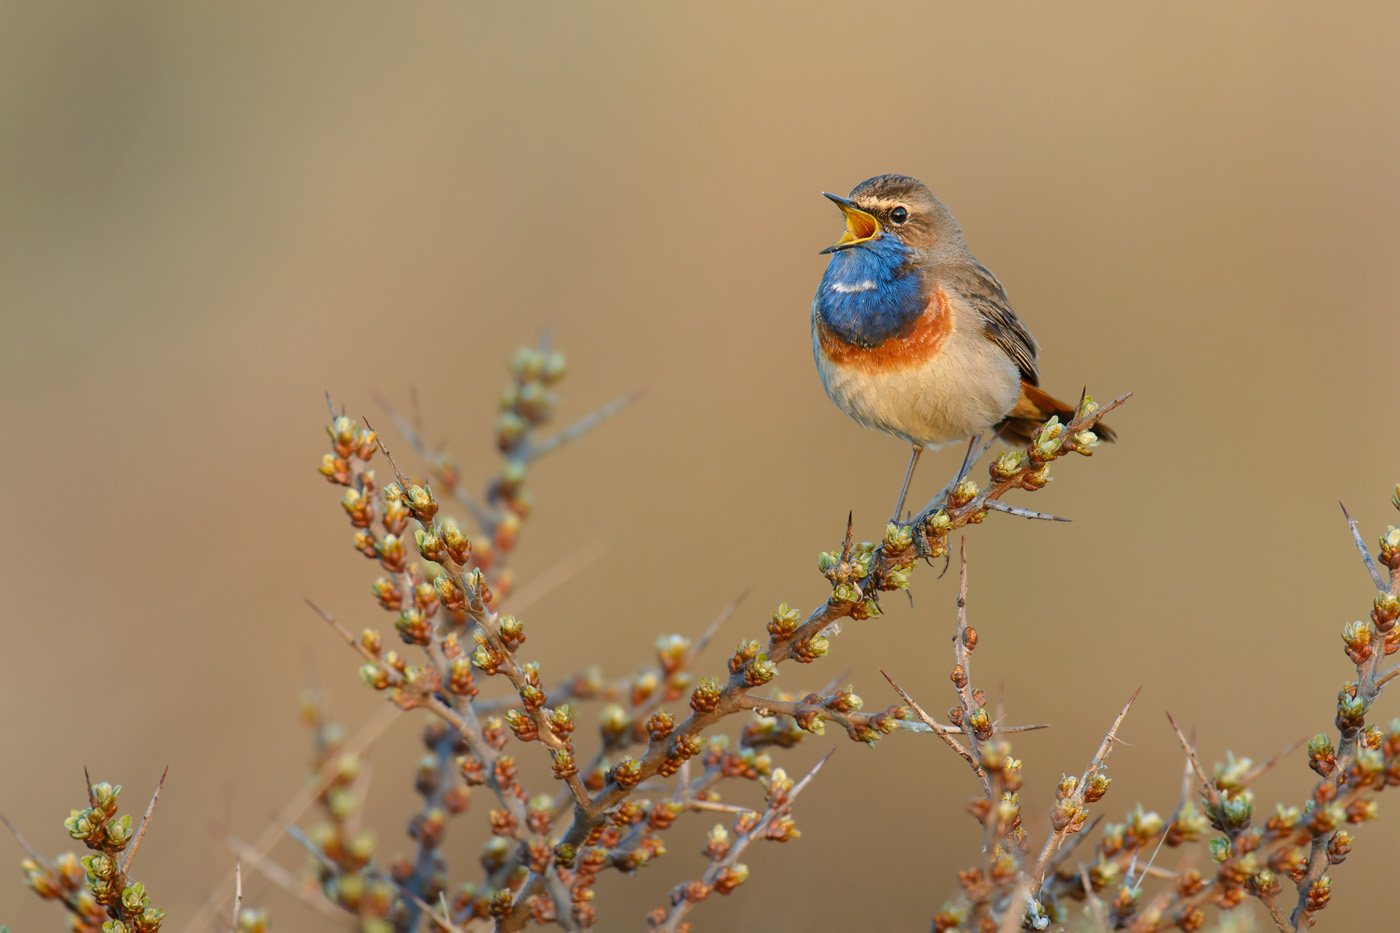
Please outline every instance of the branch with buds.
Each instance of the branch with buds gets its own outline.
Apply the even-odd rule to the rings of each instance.
[[[933,930],[1038,929],[1080,921],[1090,929],[1202,930],[1209,910],[1228,911],[1254,898],[1282,933],[1298,933],[1311,927],[1331,896],[1330,868],[1344,861],[1352,849],[1354,827],[1377,817],[1375,794],[1400,782],[1400,719],[1385,730],[1366,724],[1367,715],[1387,683],[1400,675],[1400,663],[1384,668],[1383,659],[1400,650],[1400,528],[1387,527],[1374,558],[1349,515],[1345,516],[1376,590],[1369,619],[1344,625],[1341,640],[1357,674],[1339,690],[1335,718],[1338,742],[1321,733],[1308,743],[1309,766],[1320,776],[1303,808],[1278,805],[1261,825],[1255,825],[1253,783],[1304,743],[1301,739],[1260,765],[1230,754],[1207,775],[1192,742],[1167,716],[1187,758],[1181,800],[1170,821],[1139,806],[1119,825],[1107,825],[1087,861],[1070,863],[1075,847],[1095,826],[1087,825],[1087,806],[1103,798],[1111,782],[1102,769],[1120,724],[1136,696],[1126,705],[1082,776],[1065,776],[1057,786],[1045,841],[1034,860],[1019,804],[1022,763],[1011,757],[1009,742],[994,736],[983,693],[971,685],[971,657],[980,637],[966,622],[966,552],[962,556],[954,664],[950,675],[959,699],[948,718],[964,728],[960,734],[934,721],[896,684],[896,691],[933,732],[971,766],[983,790],[967,807],[984,829],[983,861],[959,874],[963,896],[934,916]],[[1161,848],[1174,849],[1205,841],[1214,870],[1202,872],[1189,852],[1172,871],[1154,867]],[[1285,884],[1293,887],[1297,901],[1290,911],[1283,902]],[[1400,510],[1399,485],[1392,503]]]
[[[662,633],[651,664],[607,680],[594,669],[550,679],[522,652],[530,594],[516,586],[509,564],[534,507],[527,479],[544,457],[605,422],[633,401],[624,397],[547,436],[565,360],[545,342],[515,354],[494,433],[502,464],[479,496],[467,493],[457,461],[426,437],[421,417],[384,406],[424,465],[422,477],[403,470],[370,424],[333,410],[321,475],[340,488],[354,548],[380,568],[369,590],[404,647],[392,650],[373,626],[353,631],[324,609],[312,607],[361,659],[360,678],[393,704],[349,739],[311,696],[302,708],[313,739],[313,782],[278,812],[277,825],[250,846],[225,837],[241,861],[230,877],[234,925],[246,933],[266,930],[266,914],[241,906],[243,866],[318,908],[352,914],[365,931],[514,931],[534,922],[582,931],[598,924],[595,883],[605,870],[632,875],[659,860],[687,814],[723,814],[701,850],[706,863],[648,918],[654,931],[686,931],[690,910],[713,894],[728,894],[749,878],[741,857],[752,842],[797,840],[793,801],[822,765],[795,783],[773,759],[832,726],[872,747],[890,733],[929,732],[968,764],[981,791],[967,806],[984,834],[980,857],[959,874],[960,895],[934,916],[934,930],[1048,929],[1053,923],[1138,931],[1202,929],[1211,914],[1256,901],[1280,931],[1302,933],[1330,902],[1332,869],[1348,858],[1358,826],[1376,817],[1376,794],[1400,780],[1400,720],[1384,730],[1368,722],[1376,700],[1400,670],[1385,660],[1400,650],[1400,529],[1389,527],[1374,554],[1349,514],[1345,520],[1375,591],[1369,617],[1343,626],[1341,641],[1356,674],[1337,693],[1334,738],[1319,733],[1306,747],[1317,780],[1304,804],[1256,818],[1253,784],[1302,742],[1259,764],[1233,756],[1207,769],[1188,735],[1171,723],[1186,758],[1181,798],[1168,818],[1137,806],[1117,825],[1092,816],[1112,784],[1105,769],[1133,695],[1082,772],[1061,777],[1038,845],[1020,807],[1023,764],[1011,754],[1010,736],[1043,726],[1006,724],[973,675],[973,655],[986,636],[969,623],[966,543],[961,548],[951,680],[956,701],[941,722],[896,685],[900,702],[870,712],[852,686],[790,691],[776,686],[782,670],[830,655],[842,626],[879,616],[884,593],[908,588],[919,562],[950,556],[950,536],[999,512],[1030,519],[1062,520],[1003,500],[1012,491],[1036,492],[1049,482],[1051,465],[1071,453],[1091,455],[1099,444],[1094,427],[1127,396],[1100,407],[1086,394],[1065,424],[1052,417],[1025,447],[993,458],[984,484],[961,478],[910,518],[886,523],[878,541],[859,542],[851,516],[837,547],[818,556],[825,599],[807,615],[782,603],[753,637],[742,636],[716,676],[697,670],[716,633],[743,608],[737,598],[694,639]],[[37,894],[64,904],[74,930],[154,933],[164,918],[129,872],[154,811],[159,788],[138,828],[116,813],[117,788],[91,783],[88,804],[64,825],[95,854],[46,860],[24,842],[26,878]],[[427,711],[407,853],[385,859],[361,818],[372,775],[361,754],[404,710]],[[489,832],[476,877],[465,878],[447,862],[442,842],[475,801]],[[311,889],[266,856],[284,832],[306,848]],[[558,787],[532,793],[521,772],[534,747]],[[592,558],[587,550],[533,584],[534,594],[557,585]],[[589,754],[580,759],[579,709],[601,704]],[[202,930],[229,906],[223,886],[186,929]],[[370,463],[381,454],[394,478],[381,485]],[[321,820],[306,832],[293,824],[313,806]],[[1174,868],[1158,866],[1163,850],[1180,850]],[[759,787],[762,807],[742,803]],[[1191,854],[1205,847],[1209,868]]]
[[[867,714],[852,689],[792,695],[768,687],[784,662],[811,663],[828,654],[839,621],[877,616],[880,592],[907,588],[916,561],[943,555],[950,532],[983,521],[1011,489],[1037,490],[1049,482],[1049,464],[1070,452],[1090,454],[1098,443],[1092,427],[1123,398],[1101,408],[1086,396],[1067,425],[1052,419],[1024,451],[1003,455],[991,464],[987,490],[967,479],[909,521],[889,524],[882,543],[856,543],[850,520],[842,546],[818,560],[832,591],[824,604],[805,618],[784,604],[770,617],[766,640],[742,640],[727,662],[727,676],[695,680],[689,671],[721,621],[734,613],[737,602],[696,642],[670,635],[657,642],[658,667],[611,686],[585,675],[567,679],[565,691],[545,692],[538,666],[519,658],[525,624],[502,610],[501,561],[518,536],[525,510],[524,471],[537,457],[613,414],[625,401],[615,403],[548,440],[533,437],[555,405],[550,389],[564,370],[554,350],[521,351],[512,362],[514,381],[504,397],[497,442],[508,462],[481,500],[464,493],[455,461],[425,442],[420,420],[389,412],[438,481],[469,514],[490,542],[485,550],[442,510],[432,487],[408,478],[371,428],[338,415],[330,429],[335,448],[321,470],[332,482],[350,487],[342,503],[356,530],[355,547],[390,573],[373,584],[380,606],[399,615],[394,626],[403,641],[423,650],[427,664],[385,649],[378,633],[368,629],[358,637],[335,625],[366,662],[361,676],[405,710],[422,706],[442,719],[464,750],[458,758],[462,780],[488,785],[500,803],[491,820],[502,867],[458,901],[453,920],[494,917],[502,930],[517,930],[528,920],[552,920],[570,929],[593,924],[592,881],[606,867],[634,870],[661,852],[657,825],[619,851],[618,816],[628,811],[636,789],[678,776],[695,759],[721,763],[717,772],[771,781],[770,747],[787,748],[834,722],[853,739],[871,744],[892,731],[929,729],[902,705]],[[551,804],[547,820],[521,812],[526,793],[503,747],[510,737],[545,747],[569,805]],[[574,703],[601,696],[613,700],[602,710],[599,750],[581,767],[574,744]],[[748,711],[758,714],[740,733],[737,752],[706,737],[722,719]],[[368,462],[377,451],[384,454],[396,478],[380,494]],[[508,699],[478,696],[478,676],[508,681]],[[410,879],[426,880],[434,863],[421,841]],[[429,803],[418,824],[436,832],[442,820]],[[443,884],[408,885],[430,903]],[[406,545],[409,523],[422,565],[409,562]],[[681,721],[665,706],[685,698],[691,712]],[[991,730],[974,715],[966,729]],[[963,735],[965,726],[955,722],[943,731]],[[707,789],[705,804],[719,803],[714,791]],[[412,911],[403,929],[416,929]]]
[[[360,658],[360,678],[400,710],[430,713],[415,785],[421,802],[409,822],[410,852],[385,859],[360,819],[371,776],[360,755],[385,725],[368,725],[348,740],[311,699],[303,709],[313,734],[312,786],[280,810],[277,824],[250,846],[224,837],[247,867],[303,899],[317,897],[267,856],[280,835],[292,834],[309,853],[307,875],[328,905],[354,916],[366,930],[479,929],[518,930],[530,923],[553,923],[572,931],[597,923],[594,884],[606,869],[633,874],[666,853],[664,842],[683,814],[724,812],[733,825],[711,833],[705,870],[652,918],[656,929],[685,930],[688,910],[711,893],[727,894],[748,877],[738,857],[756,839],[796,839],[792,800],[816,772],[795,785],[772,758],[834,725],[868,746],[895,732],[935,732],[984,770],[1003,737],[1040,726],[1008,726],[987,715],[981,691],[964,683],[947,725],[904,703],[869,712],[853,687],[787,691],[773,682],[786,664],[813,664],[830,653],[841,624],[879,616],[881,594],[908,588],[917,563],[947,555],[949,535],[998,511],[1029,518],[1054,517],[1000,501],[1013,490],[1036,491],[1048,484],[1051,464],[1072,452],[1090,456],[1098,444],[1093,428],[1127,396],[1101,407],[1085,395],[1067,424],[1052,418],[1024,449],[1000,455],[990,465],[985,489],[965,478],[908,520],[888,523],[877,542],[857,542],[852,518],[838,547],[818,557],[826,592],[819,607],[805,615],[783,603],[766,620],[765,630],[740,640],[718,675],[703,677],[695,669],[720,626],[741,608],[737,599],[697,639],[661,634],[651,666],[610,680],[590,670],[547,681],[539,665],[524,655],[526,591],[516,586],[509,563],[534,508],[528,478],[544,458],[619,413],[634,397],[611,403],[554,434],[542,434],[557,406],[554,390],[565,373],[564,357],[544,342],[514,355],[493,438],[502,462],[479,496],[467,491],[459,463],[428,437],[414,404],[408,416],[384,402],[389,418],[424,463],[422,475],[402,468],[370,422],[331,408],[330,446],[318,470],[340,493],[355,550],[379,567],[368,589],[403,645],[392,649],[377,627],[348,627],[320,605],[312,608]],[[442,843],[476,798],[491,833],[475,878],[464,878],[447,863]],[[538,748],[559,786],[544,794],[527,788],[521,764]],[[580,758],[578,708],[601,702],[596,745]],[[185,929],[202,931],[228,907],[223,887]],[[761,811],[729,800],[755,785],[764,788]],[[964,675],[978,635],[960,629]],[[293,823],[313,806],[322,820],[305,833]],[[380,455],[393,475],[382,484],[371,464]],[[254,928],[265,920],[244,908]]]

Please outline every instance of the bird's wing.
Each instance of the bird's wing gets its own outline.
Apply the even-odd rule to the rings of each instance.
[[[1039,349],[1035,340],[1010,307],[1005,289],[992,273],[974,259],[958,270],[960,291],[981,316],[985,335],[999,346],[1017,366],[1024,381],[1034,386],[1039,384],[1037,358]]]

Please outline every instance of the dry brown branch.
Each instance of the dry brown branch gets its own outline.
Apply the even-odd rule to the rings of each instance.
[[[933,732],[970,765],[983,785],[986,793],[990,795],[991,789],[985,772],[973,754],[953,737],[950,730],[935,721],[896,683],[882,669],[881,673],[905,702]]]
[[[1212,806],[1218,806],[1220,801],[1220,794],[1214,783],[1206,775],[1193,748],[1169,712],[1166,712],[1166,716],[1187,756],[1187,760],[1201,782],[1202,792],[1206,794]]]
[[[129,872],[130,866],[150,824],[155,806],[161,791],[169,769],[167,765],[163,772],[146,810],[137,832],[127,851],[121,866],[123,872]]]

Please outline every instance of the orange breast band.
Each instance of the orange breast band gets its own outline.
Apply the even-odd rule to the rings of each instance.
[[[933,292],[924,310],[905,331],[868,348],[849,343],[827,328],[818,316],[816,323],[818,344],[823,354],[831,363],[872,372],[890,371],[922,366],[939,353],[952,330],[952,318],[948,295],[938,286]]]

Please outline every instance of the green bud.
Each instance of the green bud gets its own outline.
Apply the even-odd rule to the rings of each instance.
[[[1335,755],[1333,747],[1327,735],[1319,733],[1309,742],[1308,753],[1311,768],[1324,777],[1328,776],[1335,767]]]
[[[790,637],[795,632],[799,622],[799,611],[790,608],[784,601],[773,614],[767,629],[770,635],[775,641],[783,640]]]
[[[110,847],[119,849],[123,847],[130,841],[132,834],[131,826],[132,818],[130,814],[125,814],[118,819],[105,824],[104,829],[107,843]]]
[[[1100,441],[1096,433],[1089,430],[1077,432],[1074,436],[1075,450],[1083,455],[1088,456],[1092,454],[1092,450],[1100,445]]]
[[[1228,832],[1236,832],[1249,826],[1252,815],[1252,801],[1247,791],[1233,798],[1222,798],[1219,807],[1220,820],[1222,824],[1221,828]]]
[[[993,462],[990,468],[990,474],[995,481],[1003,481],[1013,476],[1024,467],[1024,455],[1019,451],[1007,451],[1000,454]]]
[[[745,671],[746,682],[751,686],[756,686],[764,684],[772,680],[777,675],[777,665],[765,655],[760,654],[748,667]]]
[[[1092,803],[1101,799],[1106,793],[1111,782],[1109,777],[1101,773],[1095,773],[1085,788],[1084,798],[1086,802]]]
[[[1359,696],[1352,696],[1344,692],[1339,695],[1337,707],[1336,722],[1337,727],[1345,733],[1359,729],[1364,725],[1366,706],[1365,700]]]
[[[912,544],[913,536],[913,526],[898,524],[890,521],[887,525],[884,537],[884,545],[888,552],[896,552],[904,550]]]
[[[1215,838],[1210,840],[1208,844],[1210,852],[1211,859],[1218,864],[1222,864],[1230,858],[1231,852],[1231,845],[1228,839]]]

